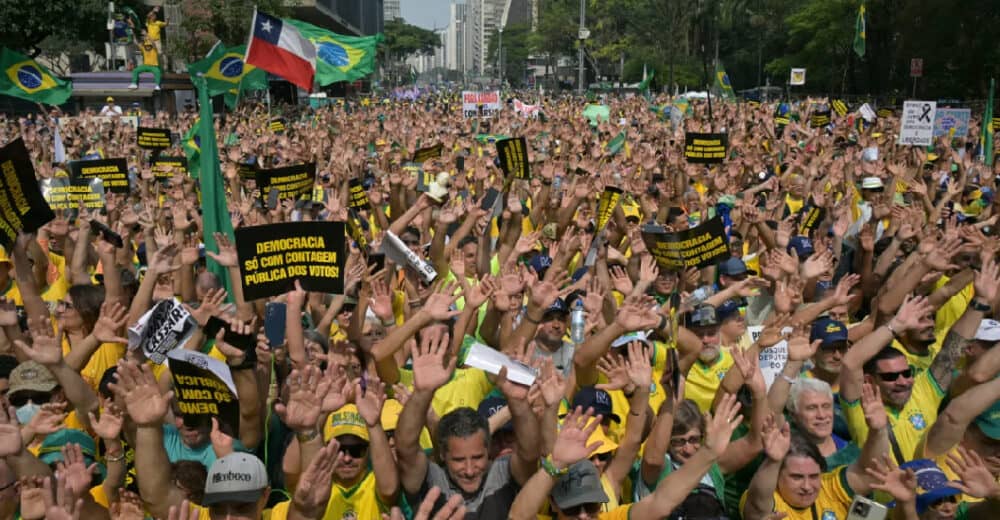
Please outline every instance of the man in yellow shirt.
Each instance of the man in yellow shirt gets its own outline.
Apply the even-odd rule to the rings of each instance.
[[[152,10],[147,14],[146,27],[146,31],[150,39],[153,43],[158,54],[163,55],[162,42],[162,29],[168,25],[167,22],[158,20],[157,15],[159,11],[159,6],[154,6]]]
[[[161,89],[162,73],[158,51],[156,46],[151,39],[148,33],[144,33],[143,41],[138,45],[143,56],[143,63],[132,70],[132,81],[128,88],[134,90],[138,88],[139,77],[141,73],[146,72],[151,73],[154,77],[155,84],[154,90],[158,91]]]

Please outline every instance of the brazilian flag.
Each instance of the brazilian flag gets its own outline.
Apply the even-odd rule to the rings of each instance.
[[[866,39],[867,31],[866,27],[865,8],[863,2],[859,7],[856,23],[856,32],[853,44],[853,49],[859,57],[863,58],[866,52]]]
[[[72,93],[72,82],[62,80],[56,77],[47,69],[29,57],[6,48],[0,48],[0,93],[38,103],[53,105],[60,105],[66,102]]]
[[[722,66],[721,62],[716,62],[716,86],[720,92],[720,96],[724,99],[735,99],[735,94],[729,77]]]
[[[287,19],[286,22],[296,27],[304,37],[310,40],[315,45],[317,54],[315,81],[322,86],[341,81],[354,81],[374,73],[377,44],[383,40],[383,35],[380,33],[373,36],[357,37],[341,35],[298,20]]]
[[[266,71],[244,63],[244,57],[246,49],[245,45],[225,48],[218,44],[207,57],[199,61],[188,65],[188,71],[193,78],[200,74],[205,77],[210,98],[220,94],[226,94],[226,103],[231,109],[235,108],[236,100],[240,92],[250,90],[262,90],[268,87]]]
[[[201,119],[198,117],[183,138],[182,145],[186,155],[188,164],[188,171],[193,178],[199,178],[200,171],[201,140],[200,135]]]

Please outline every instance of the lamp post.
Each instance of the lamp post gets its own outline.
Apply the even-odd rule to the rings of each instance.
[[[584,85],[585,81],[584,48],[584,42],[589,36],[589,31],[585,26],[586,0],[580,0],[580,13],[578,37],[579,41],[578,56],[578,93],[583,93],[585,89]]]

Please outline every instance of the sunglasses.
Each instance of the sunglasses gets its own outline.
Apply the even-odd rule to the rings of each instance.
[[[368,445],[364,444],[358,444],[346,445],[342,444],[339,448],[339,452],[349,456],[355,459],[359,459],[364,457],[368,451]]]
[[[589,503],[587,504],[582,504],[568,508],[561,509],[563,514],[568,517],[576,517],[585,512],[590,515],[595,515],[599,513],[603,504],[599,503]]]
[[[13,407],[22,407],[30,401],[35,404],[44,404],[49,402],[52,396],[50,392],[21,391],[9,396],[8,400]]]
[[[882,381],[887,382],[892,382],[897,380],[901,376],[906,379],[911,378],[913,374],[912,367],[902,371],[894,372],[890,372],[878,373],[878,375]]]
[[[688,444],[696,446],[700,445],[702,440],[701,436],[695,435],[685,438],[679,438],[670,440],[671,447],[676,448],[680,448]]]

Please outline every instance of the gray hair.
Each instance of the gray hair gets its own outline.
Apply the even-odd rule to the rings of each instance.
[[[807,392],[818,393],[833,399],[833,392],[831,386],[826,382],[815,378],[805,377],[799,377],[791,384],[788,399],[786,403],[786,409],[791,413],[795,413],[797,408],[799,399],[802,394]]]

